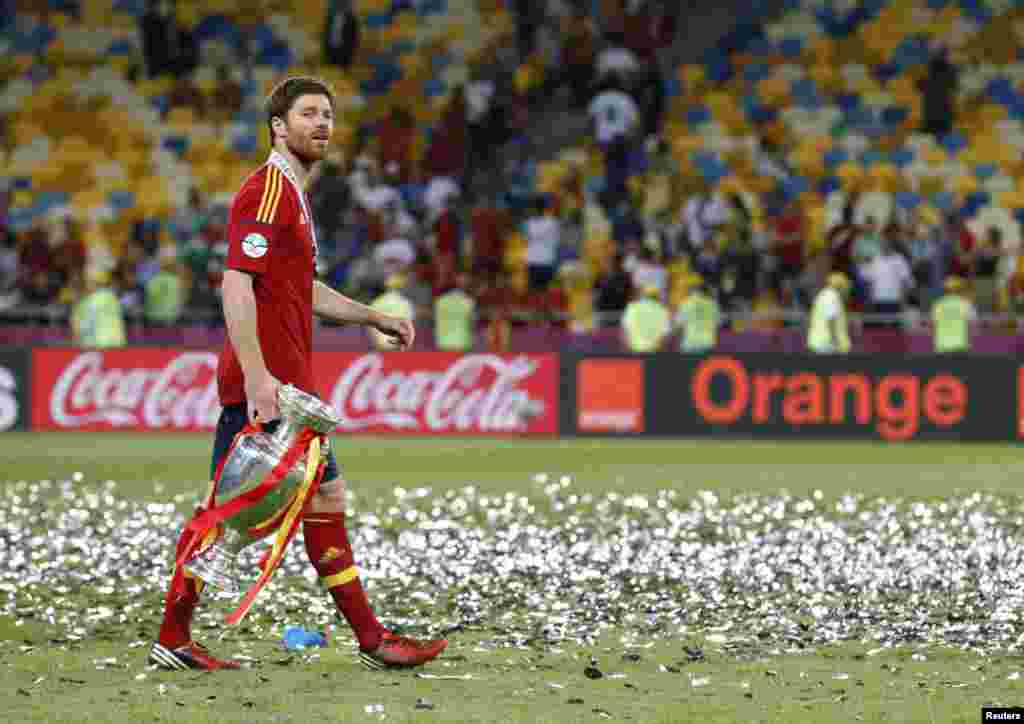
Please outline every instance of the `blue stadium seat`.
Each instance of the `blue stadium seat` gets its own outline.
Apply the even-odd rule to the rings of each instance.
[[[894,203],[900,208],[906,210],[912,210],[922,203],[922,199],[919,194],[912,192],[898,192],[894,194]]]
[[[163,137],[161,144],[161,148],[168,150],[176,154],[180,157],[186,153],[190,145],[190,138],[185,135],[170,134]]]
[[[364,20],[364,26],[368,29],[378,30],[390,26],[392,21],[392,18],[390,14],[382,13],[369,13]]]
[[[744,78],[749,82],[756,83],[771,76],[771,68],[765,63],[751,63],[744,68]]]
[[[943,191],[935,194],[931,197],[932,204],[939,210],[947,213],[953,210],[956,200],[955,195],[951,192]]]
[[[888,106],[882,110],[881,117],[882,124],[891,128],[899,126],[905,122],[909,115],[909,109],[902,106]]]
[[[818,185],[818,193],[826,197],[830,194],[841,189],[841,180],[833,175],[822,179]]]
[[[437,78],[433,78],[424,83],[424,94],[429,98],[442,96],[447,92],[447,87],[444,81]]]
[[[122,191],[112,191],[108,196],[108,204],[117,211],[122,211],[132,207],[135,203],[135,194],[130,191]]]
[[[697,105],[690,108],[686,111],[686,121],[691,127],[695,127],[712,120],[712,114],[709,108],[703,105]]]
[[[998,171],[998,167],[996,164],[988,163],[984,163],[978,164],[974,167],[974,173],[976,177],[982,180],[986,180],[996,175]]]
[[[824,155],[823,159],[827,167],[831,169],[849,160],[850,156],[848,152],[844,149],[839,147],[835,147],[828,150]]]
[[[967,139],[963,134],[956,132],[952,132],[944,137],[941,141],[941,146],[951,154],[955,154],[967,147],[968,143]]]
[[[913,150],[909,148],[901,148],[891,153],[890,158],[891,162],[901,169],[912,163],[915,159],[915,155]]]
[[[803,51],[804,47],[804,40],[798,36],[788,36],[783,38],[779,44],[779,52],[785,57],[791,59],[799,58]]]

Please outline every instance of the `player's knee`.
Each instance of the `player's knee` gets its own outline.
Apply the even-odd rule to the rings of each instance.
[[[346,487],[344,479],[340,476],[329,481],[322,482],[311,503],[312,512],[330,513],[337,512],[345,512],[345,497]]]

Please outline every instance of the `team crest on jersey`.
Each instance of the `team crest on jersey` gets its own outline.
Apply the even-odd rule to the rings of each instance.
[[[267,253],[268,245],[267,239],[263,235],[254,232],[247,235],[242,242],[242,249],[245,255],[252,258],[257,259],[262,257]]]

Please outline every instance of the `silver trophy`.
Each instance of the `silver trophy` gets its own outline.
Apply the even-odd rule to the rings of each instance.
[[[243,433],[229,454],[214,485],[213,506],[220,506],[259,486],[277,466],[302,432],[307,428],[325,435],[334,431],[341,422],[331,406],[291,385],[282,385],[277,392],[281,423],[273,433],[259,432]],[[190,574],[207,583],[232,594],[239,594],[241,588],[236,569],[237,554],[249,545],[270,535],[278,529],[294,497],[305,480],[307,467],[307,453],[303,453],[279,482],[256,503],[242,509],[225,521],[223,535],[186,563],[185,568]],[[320,454],[327,456],[328,448],[326,440]]]

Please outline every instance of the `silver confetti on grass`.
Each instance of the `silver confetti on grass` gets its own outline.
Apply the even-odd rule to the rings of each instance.
[[[437,494],[427,488],[401,489],[367,507],[352,507],[350,530],[365,585],[382,621],[409,632],[475,632],[476,649],[592,644],[612,629],[629,648],[658,637],[702,645],[717,656],[752,657],[845,641],[860,642],[870,654],[902,645],[945,645],[982,651],[1019,651],[1024,638],[1021,620],[1024,506],[1018,499],[979,495],[929,502],[847,496],[828,502],[820,496],[741,496],[725,502],[709,491],[688,499],[669,490],[653,496],[582,493],[586,481],[556,481],[539,474],[520,491],[484,496],[469,486]],[[0,498],[0,615],[47,625],[61,645],[84,647],[86,638],[149,640],[156,632],[174,543],[194,500],[139,502],[120,496],[114,482],[39,481],[4,484]],[[196,622],[199,637],[229,639],[243,649],[254,639],[278,640],[285,624],[300,622],[327,630],[338,646],[352,645],[328,597],[320,591],[301,544],[295,544],[247,619],[235,630],[221,624],[229,603],[208,591]],[[262,549],[247,551],[241,563],[253,571]]]

